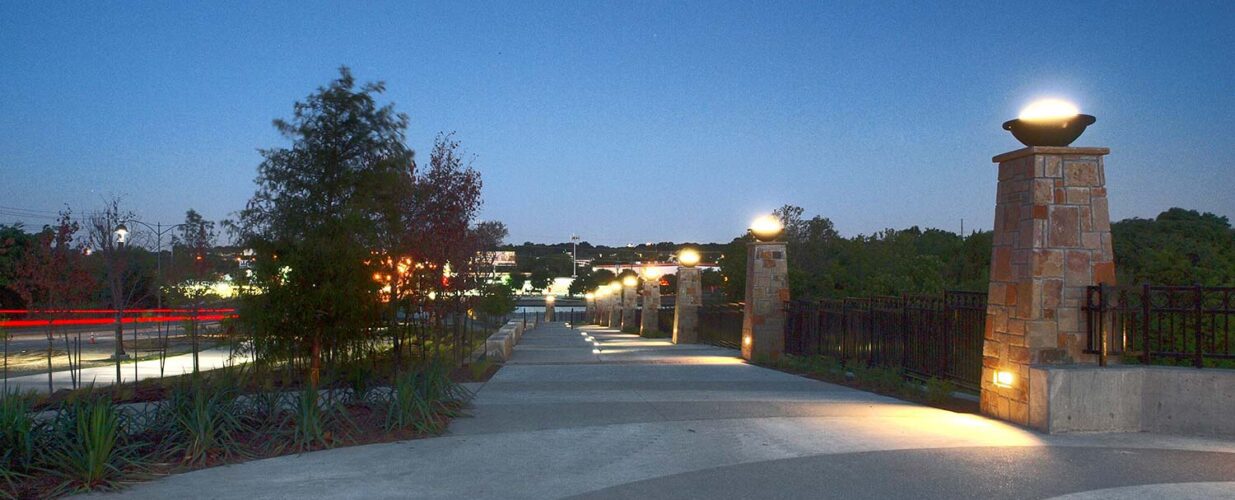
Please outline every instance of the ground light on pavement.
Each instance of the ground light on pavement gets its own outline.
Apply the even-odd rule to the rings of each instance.
[[[1145,434],[1047,436],[983,417],[940,410],[746,364],[732,350],[700,345],[677,345],[594,327],[571,328],[556,322],[526,333],[510,360],[475,396],[471,418],[455,419],[446,437],[336,449],[202,470],[139,485],[119,495],[137,498],[279,498],[302,497],[379,498],[563,498],[915,498],[1102,498],[1101,492],[1207,498],[1235,495],[1235,441]]]

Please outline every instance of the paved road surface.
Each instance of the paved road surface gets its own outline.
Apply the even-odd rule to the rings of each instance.
[[[1046,436],[982,417],[939,410],[740,363],[734,351],[702,346],[678,346],[591,327],[579,331],[551,323],[527,333],[508,364],[480,389],[470,418],[455,420],[447,437],[346,448],[271,459],[189,473],[139,485],[121,495],[134,498],[565,498],[913,498],[1200,498],[1235,497],[1235,441],[1146,434]]]

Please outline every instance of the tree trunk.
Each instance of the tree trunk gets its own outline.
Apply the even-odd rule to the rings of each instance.
[[[53,383],[53,360],[52,362],[54,347],[53,343],[54,341],[54,333],[51,318],[48,322],[46,335],[48,340],[47,351],[48,381],[49,395],[54,392]]]
[[[312,387],[316,388],[320,379],[321,357],[321,335],[320,330],[313,335],[311,351],[311,359],[309,379]]]

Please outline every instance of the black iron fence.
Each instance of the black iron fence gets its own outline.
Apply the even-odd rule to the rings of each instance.
[[[740,349],[743,318],[743,305],[739,303],[732,303],[728,304],[706,305],[698,307],[698,337],[700,342],[735,349]]]
[[[1235,336],[1235,287],[1169,286],[1142,285],[1129,287],[1095,286],[1087,289],[1084,311],[1087,333],[1087,352],[1099,355],[1101,363],[1105,364],[1107,355],[1122,356],[1125,360],[1145,363],[1188,363],[1198,368],[1221,362],[1229,364],[1235,357],[1235,345],[1231,342]]]
[[[788,304],[785,349],[787,354],[802,355],[827,355],[844,361],[902,368],[909,374],[926,378],[935,377],[950,379],[963,386],[977,388],[980,382],[982,361],[982,346],[986,315],[986,294],[978,292],[948,292],[941,296],[923,297],[916,296],[827,299],[815,302],[795,301]]]
[[[675,307],[671,305],[662,305],[659,309],[657,319],[658,329],[661,334],[668,335],[672,335],[675,310]]]

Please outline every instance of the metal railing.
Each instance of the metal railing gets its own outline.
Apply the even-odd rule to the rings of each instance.
[[[785,353],[796,355],[827,355],[844,361],[902,368],[909,374],[925,378],[935,377],[953,380],[960,385],[975,388],[981,383],[982,347],[986,315],[986,294],[978,292],[947,292],[941,296],[918,296],[827,299],[815,302],[795,301],[787,304]]]
[[[1198,368],[1206,366],[1206,361],[1235,360],[1235,287],[1171,286],[1142,285],[1129,287],[1095,286],[1087,288],[1084,310],[1087,334],[1086,352],[1099,355],[1100,364],[1105,364],[1109,355],[1123,356],[1127,360],[1148,364],[1159,362],[1186,362]]]
[[[657,322],[659,332],[664,335],[672,335],[675,311],[675,307],[671,305],[667,306],[663,305],[658,309]]]
[[[731,304],[707,305],[698,307],[698,338],[701,343],[709,344],[736,349],[740,350],[743,318],[743,305],[739,303],[729,303]]]

